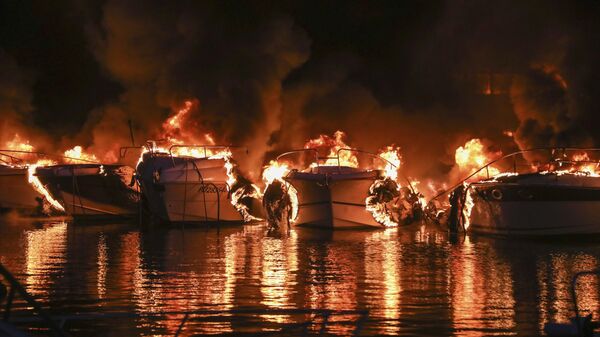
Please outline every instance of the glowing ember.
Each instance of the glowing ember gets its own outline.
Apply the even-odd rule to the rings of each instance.
[[[471,174],[475,172],[482,167],[493,160],[501,156],[501,152],[491,152],[486,151],[484,146],[480,139],[475,138],[470,140],[463,146],[458,147],[455,153],[455,161],[461,171]],[[487,176],[489,171],[490,178],[500,173],[500,170],[490,165],[487,170],[482,170],[477,176]]]
[[[307,142],[304,147],[306,149],[320,149],[325,148],[330,150],[325,160],[325,162],[319,165],[326,166],[337,166],[358,167],[358,160],[355,154],[351,151],[339,151],[342,149],[351,149],[343,140],[345,133],[339,130],[334,133],[334,138],[325,135],[321,135],[317,138]],[[314,163],[310,167],[315,167],[319,163]]]
[[[54,208],[64,213],[65,209],[56,199],[55,200],[46,188],[35,174],[37,167],[44,166],[55,165],[56,163],[50,160],[41,160],[36,163],[28,165],[28,181],[32,186],[39,194],[43,195],[46,201]]]
[[[83,161],[92,162],[98,162],[98,160],[95,155],[91,154],[88,154],[84,152],[82,146],[77,145],[71,149],[67,150],[64,152],[65,160],[68,162],[75,162],[75,163]]]

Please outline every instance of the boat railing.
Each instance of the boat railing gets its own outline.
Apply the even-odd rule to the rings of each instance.
[[[144,147],[145,146],[123,146],[125,147],[120,147],[119,151],[119,155],[120,159],[121,159],[125,158],[130,150],[140,150],[140,152],[143,151]]]
[[[58,159],[67,160],[84,163],[91,164],[100,164],[100,162],[91,160],[73,157],[62,155],[51,154],[43,152],[35,151],[16,150],[4,149],[0,149],[0,154],[7,157],[18,158],[21,162],[21,164],[26,164],[27,161],[21,158],[16,157],[14,154],[30,155],[34,155],[40,157],[54,159]],[[7,155],[8,152],[12,155]]]
[[[315,160],[312,162],[318,166],[316,167],[327,166],[333,166],[331,165],[322,165],[323,162],[327,162],[331,160],[337,162],[337,167],[340,172],[342,167],[346,165],[342,165],[342,161],[340,158],[340,152],[354,152],[366,155],[370,157],[382,161],[385,165],[391,165],[395,170],[398,167],[392,163],[388,160],[374,153],[357,149],[347,148],[341,148],[336,151],[336,156],[319,156],[318,150],[314,148],[309,148],[307,149],[302,149],[292,150],[279,155],[276,159],[279,163],[284,157],[288,157],[294,154],[306,152],[310,152],[314,153]]]
[[[292,150],[284,153],[276,157],[276,161],[281,162],[284,157],[288,157],[297,153],[310,152],[314,153],[315,160],[310,165],[315,164],[319,167],[324,166],[333,166],[331,165],[321,165],[322,162],[326,162],[333,159],[337,164],[338,172],[341,172],[342,164],[340,157],[340,153],[345,151],[348,152],[353,152],[357,153],[364,154],[374,159],[379,160],[385,165],[389,165],[396,170],[398,169],[397,165],[382,157],[374,153],[362,150],[349,148],[341,148],[336,151],[336,156],[319,156],[317,149],[313,148],[306,149],[302,149]],[[414,194],[416,192],[413,187],[411,181],[406,176],[402,175],[402,177],[407,183],[407,185]]]
[[[296,154],[303,153],[310,153],[314,154],[314,159],[313,163],[319,164],[320,157],[319,157],[317,149],[309,148],[307,149],[299,149],[293,150],[283,153],[276,157],[276,161],[279,162],[285,157],[289,157]]]
[[[214,145],[192,144],[177,144],[175,145],[171,145],[169,148],[169,154],[172,158],[173,156],[173,149],[182,148],[194,148],[201,149],[203,153],[205,158],[209,157],[213,155],[207,151],[214,150],[227,150],[233,148],[246,148],[244,147],[239,146],[221,145]],[[247,153],[247,148],[246,151]]]
[[[1,162],[7,165],[23,165],[24,161],[24,160],[15,156],[10,155],[5,153],[0,152],[0,162]]]
[[[209,158],[215,155],[214,153],[210,153],[207,151],[215,150],[226,151],[232,149],[232,148],[245,149],[248,154],[248,148],[241,146],[223,145],[219,145],[187,144],[177,144],[175,145],[171,145],[168,150],[169,155],[172,161],[173,166],[175,167],[175,158],[179,156],[173,154],[173,149],[182,148],[193,148],[202,149],[203,153],[203,157],[200,157],[200,159],[204,159]]]
[[[429,200],[430,202],[452,191],[470,179],[478,175],[485,170],[487,180],[493,177],[490,176],[490,168],[491,166],[507,159],[513,159],[512,170],[503,172],[506,173],[512,173],[519,174],[518,168],[519,166],[531,168],[531,165],[523,165],[517,164],[517,156],[535,152],[548,151],[553,157],[550,162],[561,163],[568,163],[572,164],[579,163],[591,163],[600,164],[600,160],[575,160],[566,158],[566,151],[581,151],[585,153],[595,151],[600,152],[600,148],[588,148],[566,147],[562,147],[560,148],[535,148],[517,151],[500,157],[487,163],[467,176],[451,187],[439,193]],[[559,157],[555,157],[558,153]]]

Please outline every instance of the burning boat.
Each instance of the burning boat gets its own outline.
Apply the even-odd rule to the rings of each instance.
[[[407,201],[409,196],[417,195],[409,188],[400,188],[396,181],[399,158],[395,164],[381,156],[371,153],[350,148],[333,147],[329,156],[320,157],[317,149],[310,148],[288,152],[281,155],[264,171],[263,176],[267,184],[263,199],[270,224],[289,223],[300,226],[315,227],[332,229],[337,228],[379,228],[395,226],[402,220],[406,220],[406,211],[413,210],[412,205],[404,208],[402,203]],[[301,162],[309,158],[310,165],[290,169],[291,156],[301,155]],[[359,162],[372,164],[360,167],[356,154],[369,158]],[[375,167],[386,167],[379,170]]]
[[[231,147],[212,145],[173,145],[167,150],[157,148],[155,142],[150,142],[145,150],[137,167],[137,175],[148,207],[153,217],[160,221],[175,223],[222,222],[242,223],[256,219],[251,213],[253,206],[258,198],[258,190],[234,170],[235,166],[232,159]]]
[[[38,213],[43,207],[43,196],[34,189],[28,182],[28,167],[18,167],[7,165],[0,165],[0,184],[2,187],[0,194],[0,210],[5,211],[14,209],[24,211],[28,213]]]
[[[579,234],[600,234],[600,176],[597,172],[600,161],[589,159],[587,153],[598,149],[537,149],[513,153],[491,162],[478,170],[457,187],[450,196],[451,211],[449,219],[450,227],[477,233],[507,235],[556,235]],[[512,169],[493,176],[486,174],[492,168],[501,167],[501,161],[511,161],[510,165]],[[469,178],[477,177],[483,173],[484,177],[467,183]],[[549,158],[545,163],[538,162],[538,158]],[[535,164],[531,164],[532,158],[537,158]]]
[[[3,188],[0,192],[0,211],[4,211],[15,210],[26,215],[49,215],[55,211],[64,212],[62,205],[54,199],[35,175],[35,170],[41,163],[50,163],[51,161],[42,159],[37,161],[40,164],[28,164],[21,158],[16,157],[9,153],[14,153],[30,155],[35,154],[28,151],[0,150],[0,183]]]
[[[88,163],[84,164],[67,164],[36,167],[35,175],[50,192],[64,207],[65,211],[75,219],[95,219],[128,218],[134,217],[138,212],[139,192],[133,177],[134,169],[128,166],[120,165],[108,165]]]

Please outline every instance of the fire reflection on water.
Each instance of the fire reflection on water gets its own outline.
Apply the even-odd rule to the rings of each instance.
[[[293,305],[290,288],[296,283],[295,277],[298,271],[297,252],[297,233],[292,229],[289,233],[288,240],[285,241],[277,237],[267,237],[262,242],[262,255],[261,282],[262,304],[270,308],[278,309],[293,308]],[[265,320],[281,323],[288,321],[292,318],[287,315],[262,315]]]
[[[261,225],[218,231],[203,229],[167,230],[143,232],[136,230],[121,231],[57,223],[41,226],[3,228],[8,241],[0,244],[2,261],[24,279],[24,284],[33,295],[48,303],[58,300],[67,304],[68,310],[85,310],[78,307],[83,299],[97,311],[126,311],[141,314],[138,318],[116,322],[143,336],[174,335],[186,311],[201,310],[254,310],[251,324],[232,313],[221,314],[218,320],[196,316],[186,323],[183,335],[220,333],[276,329],[281,324],[297,323],[308,319],[310,315],[274,312],[269,310],[292,309],[370,310],[364,330],[365,334],[434,335],[476,336],[513,334],[540,335],[543,324],[551,321],[566,322],[573,314],[570,287],[575,272],[599,268],[600,247],[592,246],[563,246],[464,236],[453,242],[443,233],[424,226],[373,231],[310,232],[294,229],[279,236],[269,236]],[[596,276],[581,278],[576,289],[582,314],[592,313],[596,319],[600,316],[600,282]],[[346,335],[353,333],[354,324],[344,325],[341,321],[356,321],[358,315],[331,316],[327,333]],[[20,238],[25,254],[20,253],[10,238]],[[81,294],[77,300],[71,300],[73,293]]]
[[[398,321],[401,313],[401,285],[400,272],[402,269],[401,260],[402,256],[401,247],[397,239],[397,228],[390,228],[383,231],[376,232],[365,239],[365,257],[364,261],[367,284],[379,284],[383,286],[382,301],[374,301],[369,304],[373,315],[377,316],[381,315],[385,319],[390,323],[377,332],[388,334],[397,334],[399,331]]]
[[[357,295],[360,266],[353,243],[347,245],[343,242],[327,242],[320,246],[311,246],[307,251],[309,261],[305,300],[305,307],[313,309],[344,310],[354,310],[358,309]],[[356,320],[356,316],[348,315],[341,315],[329,318],[331,323],[327,328],[326,332],[347,335],[351,334],[354,328],[352,325],[336,324],[342,321],[349,321]]]
[[[572,278],[575,273],[588,270],[594,270],[598,268],[598,262],[597,258],[591,255],[582,253],[574,254],[562,254],[551,254],[547,260],[541,260],[537,265],[537,281],[539,289],[539,323],[540,330],[545,322],[566,322],[574,316],[574,308],[571,293]],[[580,314],[585,315],[591,313],[597,319],[600,314],[600,299],[598,291],[598,276],[588,275],[580,278],[577,285],[576,290],[577,297]]]
[[[97,283],[98,299],[104,299],[106,295],[106,279],[108,268],[108,248],[106,243],[106,239],[105,235],[101,234],[99,236],[97,248],[98,249],[97,268]]]
[[[515,303],[512,285],[511,267],[500,257],[495,255],[494,251],[488,247],[478,247],[486,249],[477,249],[467,235],[453,256],[451,256],[450,283],[454,330],[461,336],[480,336],[487,335],[489,330],[510,332],[515,326]],[[487,317],[493,317],[493,319],[484,319]]]
[[[25,236],[26,243],[25,248],[25,270],[27,290],[33,295],[46,297],[54,281],[53,276],[64,271],[64,266],[66,262],[67,238],[67,224],[63,222],[44,226],[45,228],[26,231]]]

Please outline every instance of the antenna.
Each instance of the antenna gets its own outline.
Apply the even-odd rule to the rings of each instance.
[[[135,147],[135,143],[133,130],[132,121],[131,119],[128,119],[128,123],[130,134],[132,145],[133,146]]]

